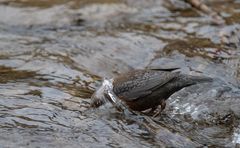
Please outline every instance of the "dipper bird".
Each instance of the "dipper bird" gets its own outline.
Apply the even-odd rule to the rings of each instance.
[[[160,104],[161,108],[159,113],[164,109],[166,105],[166,101],[171,95],[185,87],[186,87],[200,83],[207,82],[211,82],[213,78],[182,74],[179,72],[173,71],[179,68],[174,68],[172,69],[155,69],[137,70],[133,70],[129,72],[122,74],[119,76],[112,79],[111,89],[114,94],[119,99],[125,103],[130,109],[137,111],[143,111],[149,109],[151,109],[149,113],[153,113],[157,108]],[[92,98],[91,107],[98,107],[104,103],[100,97],[108,95],[99,95],[105,92],[104,89],[106,88],[101,88],[93,94]]]

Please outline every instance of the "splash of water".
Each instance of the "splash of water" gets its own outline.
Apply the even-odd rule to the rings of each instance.
[[[233,140],[231,141],[235,144],[240,144],[240,125],[235,131],[233,135]]]
[[[103,105],[109,102],[115,107],[119,110],[123,111],[128,109],[125,103],[119,99],[119,98],[113,91],[113,79],[104,79],[101,86],[98,88],[92,96],[91,99],[92,99],[91,106],[94,107],[98,107]]]

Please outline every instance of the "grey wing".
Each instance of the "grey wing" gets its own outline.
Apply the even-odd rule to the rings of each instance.
[[[173,73],[171,72],[150,70],[150,71],[147,72],[141,75],[139,75],[133,79],[129,77],[129,81],[127,78],[124,82],[121,82],[121,84],[115,83],[114,87],[114,91],[117,95],[118,97],[123,98],[127,101],[133,101],[141,97],[147,96],[147,95],[151,94],[153,90],[162,86],[171,80],[177,77],[179,73],[175,72]]]

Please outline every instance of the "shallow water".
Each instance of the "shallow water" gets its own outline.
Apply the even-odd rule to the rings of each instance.
[[[224,19],[226,23],[222,25],[214,25],[211,18],[181,1],[173,0],[166,1],[162,0],[131,0],[117,1],[103,0],[79,1],[73,0],[69,1],[61,0],[48,1],[18,0],[2,0],[0,4],[0,123],[0,147],[161,147],[185,147],[218,146],[233,147],[240,144],[240,57],[240,27],[239,23],[240,1],[236,0],[226,1],[210,0],[206,2],[208,6],[212,6]],[[182,73],[197,75],[206,75],[214,78],[214,83],[197,85],[187,88],[173,95],[167,102],[167,107],[161,116],[155,118],[127,111],[121,112],[117,110],[109,104],[93,111],[90,107],[90,98],[94,91],[100,84],[102,78],[110,78],[128,70],[148,67],[164,68],[169,67],[180,67]]]

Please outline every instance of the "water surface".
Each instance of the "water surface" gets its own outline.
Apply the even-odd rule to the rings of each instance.
[[[182,1],[172,0],[167,1],[161,0],[90,0],[73,0],[69,1],[63,0],[46,1],[20,0],[5,0],[0,2],[0,124],[0,147],[117,147],[185,147],[218,146],[233,147],[240,144],[240,82],[240,27],[239,22],[240,2],[236,0],[226,1],[210,0],[205,3],[210,6],[224,18],[226,24],[216,25],[212,23],[212,18]],[[133,114],[129,112],[120,112],[110,105],[105,106],[95,110],[89,108],[90,98],[95,89],[100,85],[102,78],[111,78],[129,70],[149,67],[156,67],[160,68],[173,67],[180,67],[182,73],[214,77],[214,83],[197,85],[187,88],[173,95],[167,102],[167,107],[160,117],[155,118],[139,114]]]

